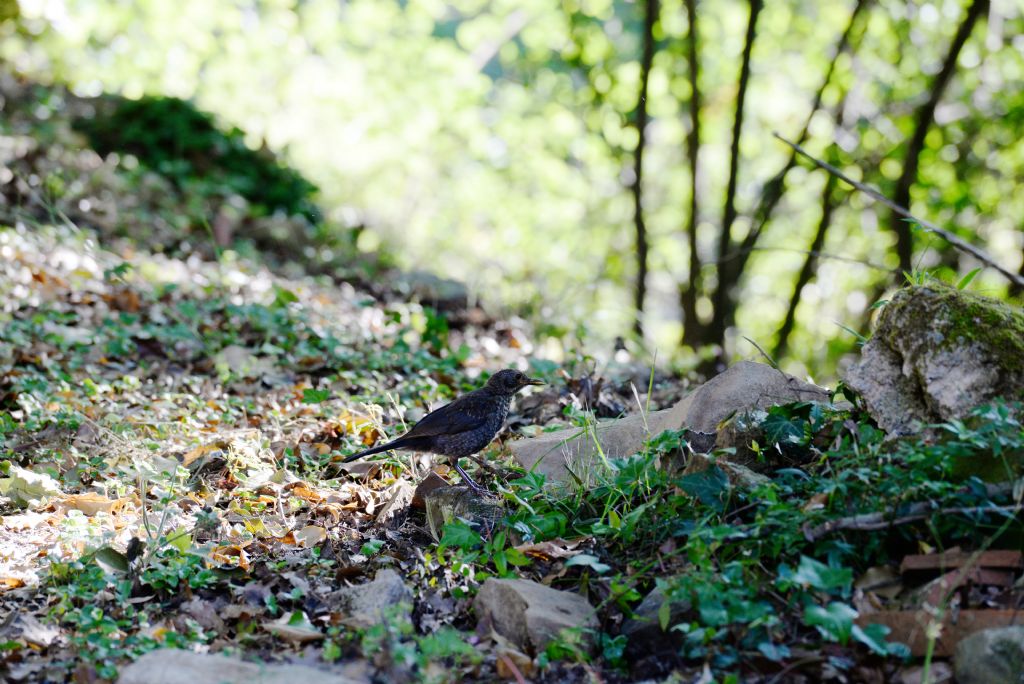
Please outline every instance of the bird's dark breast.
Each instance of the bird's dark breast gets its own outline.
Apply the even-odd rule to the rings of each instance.
[[[433,451],[438,454],[458,458],[474,454],[485,448],[494,438],[503,425],[508,413],[512,397],[495,397],[497,403],[487,413],[484,421],[479,427],[459,433],[438,435],[434,438]]]

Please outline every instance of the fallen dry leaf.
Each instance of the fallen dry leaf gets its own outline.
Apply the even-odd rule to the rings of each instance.
[[[309,525],[297,531],[292,532],[297,546],[301,548],[309,548],[323,541],[327,535],[326,530],[322,527],[313,525]]]
[[[310,623],[305,613],[297,611],[289,615],[285,615],[276,621],[264,623],[264,629],[287,640],[299,643],[305,643],[322,639],[324,635],[314,626]]]
[[[128,499],[112,499],[96,493],[85,493],[74,495],[67,495],[59,499],[56,503],[58,507],[68,510],[78,510],[90,517],[100,512],[112,513],[121,509]]]
[[[585,539],[579,539],[568,541],[560,538],[555,540],[533,543],[522,544],[514,548],[519,551],[527,555],[547,560],[562,558],[568,558],[577,555],[576,549]]]
[[[210,552],[210,559],[215,563],[222,565],[236,566],[248,572],[250,568],[248,555],[243,546],[239,545],[215,546]]]

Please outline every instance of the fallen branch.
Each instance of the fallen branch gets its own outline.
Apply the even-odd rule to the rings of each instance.
[[[907,514],[896,518],[890,518],[890,512],[881,512],[857,515],[828,521],[814,527],[804,526],[804,536],[811,543],[836,530],[875,531],[903,525],[922,520],[934,515],[971,515],[981,513],[1001,513],[1013,515],[1024,509],[1024,505],[958,507],[938,509],[934,508],[932,502],[923,502],[911,506]]]
[[[993,268],[1017,286],[1024,288],[1024,277],[999,264],[993,257],[983,250],[965,241],[956,235],[924,219],[917,218],[907,209],[890,200],[872,187],[852,179],[834,166],[811,155],[799,145],[786,139],[776,132],[773,135],[820,168],[842,180],[861,192],[883,204],[894,212],[917,223],[930,232],[937,234],[958,249],[969,254],[983,263]]]

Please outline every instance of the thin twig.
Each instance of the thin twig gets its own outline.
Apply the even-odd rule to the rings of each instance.
[[[995,269],[1014,284],[1024,288],[1024,276],[1019,275],[1001,265],[990,255],[980,248],[970,244],[951,232],[929,221],[916,217],[907,209],[897,204],[870,186],[852,179],[833,165],[814,157],[799,145],[786,139],[775,131],[773,135],[820,168],[844,181],[856,189],[884,205],[894,212],[920,225],[928,231],[938,235],[955,247],[969,254],[983,263]]]
[[[751,247],[748,252],[777,252],[807,255],[818,259],[833,260],[858,265],[888,273],[894,273],[898,270],[866,260],[849,257],[818,250],[809,250],[796,248],[774,247]],[[725,261],[738,257],[742,251],[738,250],[725,257]],[[716,261],[708,261],[703,267],[712,267],[722,262]]]

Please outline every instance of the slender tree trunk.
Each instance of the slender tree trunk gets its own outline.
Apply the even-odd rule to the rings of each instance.
[[[698,250],[697,231],[699,216],[698,177],[698,160],[700,144],[701,101],[701,92],[699,82],[699,68],[696,0],[685,0],[685,4],[689,27],[689,35],[687,41],[687,59],[691,93],[689,112],[690,116],[690,129],[687,139],[687,152],[690,174],[690,190],[689,215],[686,231],[689,254],[689,265],[688,282],[681,291],[681,306],[684,320],[682,344],[697,347],[703,337],[703,330],[696,311],[697,297],[702,288],[701,262]]]
[[[1021,297],[1024,293],[1024,288],[1015,283],[1011,283],[1009,290],[1009,297]],[[1020,276],[1024,277],[1024,254],[1022,254],[1022,262],[1018,272]]]
[[[722,220],[722,230],[719,237],[718,256],[719,260],[725,256],[731,243],[731,230],[736,217],[735,198],[738,181],[740,139],[744,120],[744,110],[746,93],[749,82],[751,57],[753,45],[756,38],[756,22],[763,5],[763,0],[750,0],[750,10],[738,82],[737,101],[732,130],[732,138],[729,157],[729,171]]]
[[[738,259],[737,268],[738,273],[742,273],[748,259],[785,190],[785,179],[791,169],[796,165],[797,153],[793,150],[785,164],[775,176],[765,184],[758,204],[753,214],[752,227],[733,256]],[[840,56],[852,47],[852,35],[859,17],[870,4],[872,0],[857,0],[846,26],[832,52],[833,56],[815,96],[811,107],[797,141],[806,141],[813,118],[821,107],[824,93],[831,81]]]
[[[643,326],[642,322],[646,292],[646,282],[648,267],[648,246],[646,226],[644,221],[642,188],[643,172],[643,158],[646,141],[646,129],[648,121],[647,101],[650,72],[655,48],[653,29],[658,16],[659,8],[658,0],[646,0],[645,5],[643,44],[640,66],[641,70],[641,80],[637,106],[635,123],[638,134],[637,146],[634,157],[634,178],[632,188],[634,203],[634,216],[636,239],[637,265],[637,277],[635,289],[635,301],[636,317],[634,323],[634,331],[639,337],[643,338]]]
[[[924,148],[926,136],[934,120],[935,110],[956,69],[957,60],[977,21],[988,9],[990,0],[973,0],[953,39],[939,73],[934,78],[927,101],[918,109],[914,119],[914,129],[908,144],[901,175],[897,182],[892,199],[898,205],[911,210],[910,191],[917,179],[920,156]],[[913,268],[913,236],[910,225],[903,217],[893,213],[890,220],[890,227],[897,237],[896,249],[901,271],[910,272]]]
[[[730,291],[735,288],[758,241],[773,212],[785,191],[785,180],[789,172],[796,164],[797,154],[793,150],[784,165],[774,177],[765,184],[759,202],[752,215],[751,229],[738,245],[730,245],[719,267],[719,280],[727,284],[727,288],[716,293],[715,315],[720,317],[720,322],[716,327],[723,339],[725,330],[734,323],[736,304]],[[813,117],[821,108],[825,91],[831,82],[840,56],[853,48],[853,35],[859,18],[870,5],[872,0],[857,0],[849,19],[832,52],[832,58],[814,97],[798,139],[806,140]],[[840,123],[842,109],[838,110]]]
[[[729,158],[729,174],[726,191],[717,255],[717,265],[718,281],[713,299],[714,306],[713,317],[706,331],[705,343],[717,345],[723,353],[727,317],[726,311],[737,274],[732,266],[725,258],[732,243],[731,230],[737,214],[735,207],[735,197],[738,180],[739,148],[744,118],[744,107],[750,72],[750,64],[753,45],[756,38],[756,22],[763,5],[762,0],[750,0],[750,9],[742,58],[738,81],[737,101],[732,130],[732,139]]]
[[[785,354],[788,348],[788,341],[795,325],[795,315],[802,296],[802,290],[815,274],[818,264],[817,256],[822,250],[836,204],[834,197],[837,178],[829,173],[822,195],[822,214],[808,253],[796,279],[785,318],[777,334],[777,340],[771,356],[777,361]]]

